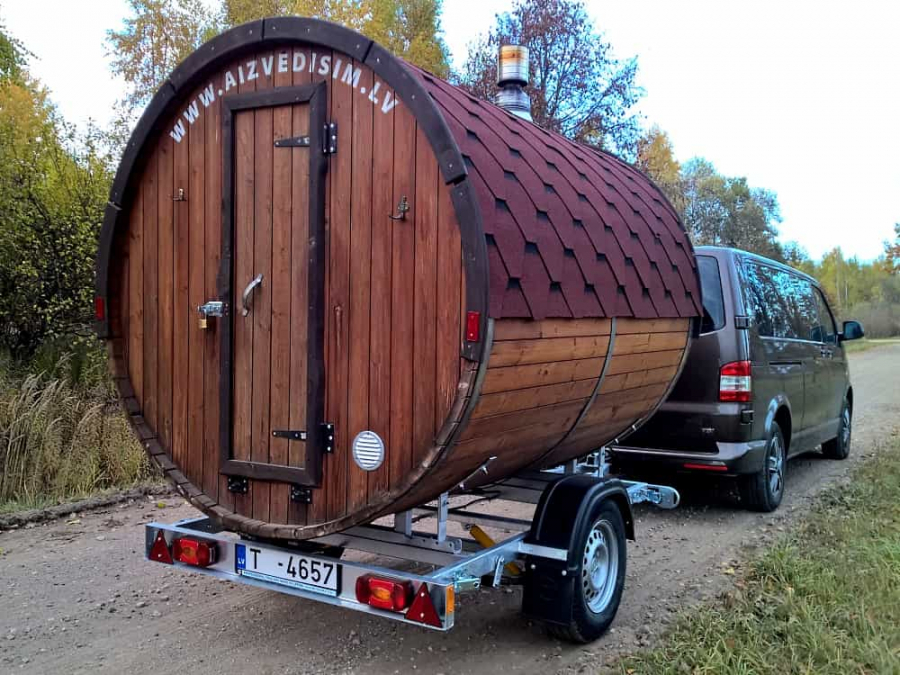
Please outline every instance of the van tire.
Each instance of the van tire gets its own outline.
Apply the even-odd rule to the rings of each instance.
[[[782,431],[778,423],[773,421],[767,441],[765,458],[763,468],[756,473],[740,477],[739,482],[741,500],[748,509],[761,512],[771,512],[776,510],[782,501],[784,490],[784,478],[787,460],[787,450]]]
[[[849,457],[852,437],[852,410],[846,398],[842,406],[840,419],[837,436],[833,439],[827,441],[822,444],[822,453],[825,458],[836,460],[843,460]]]

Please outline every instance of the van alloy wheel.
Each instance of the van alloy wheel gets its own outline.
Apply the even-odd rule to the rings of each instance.
[[[822,450],[823,456],[829,459],[841,460],[845,459],[849,456],[852,438],[852,409],[848,400],[845,398],[841,411],[839,419],[839,425],[836,437],[822,444]]]
[[[785,450],[783,441],[780,435],[774,435],[770,441],[769,448],[767,455],[767,462],[768,482],[770,494],[773,500],[780,500],[784,487]]]

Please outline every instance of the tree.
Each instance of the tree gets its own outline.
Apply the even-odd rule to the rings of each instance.
[[[522,44],[530,50],[531,85],[528,89],[532,103],[532,116],[536,124],[578,141],[616,152],[628,158],[634,158],[640,132],[638,115],[631,111],[644,92],[636,85],[637,58],[621,61],[614,58],[611,46],[593,26],[582,0],[517,0],[511,11],[497,15],[495,26],[470,45],[467,59],[458,78],[460,84],[479,98],[494,101],[496,92],[498,48],[505,43]]]
[[[780,220],[780,211],[776,194],[768,189],[751,188],[744,177],[729,178],[722,176],[708,160],[696,158],[686,163],[682,172],[682,182],[684,186],[684,208],[682,216],[686,228],[694,243],[704,245],[717,245],[739,248],[777,259],[781,259],[783,254],[777,239],[777,224]]]
[[[440,33],[441,0],[263,0],[224,0],[223,12],[225,25],[231,26],[268,16],[295,15],[308,16],[328,20],[358,31],[379,43],[395,54],[441,77],[449,76],[449,53]]]
[[[94,255],[111,178],[108,159],[101,149],[101,135],[94,127],[81,135],[65,125],[49,102],[46,89],[28,74],[22,50],[19,46],[14,68],[4,67],[0,79],[0,205],[0,314],[0,346],[18,358],[27,358],[50,337],[71,335],[84,327],[91,316]],[[19,44],[2,34],[1,44]]]
[[[681,165],[675,158],[672,143],[667,133],[662,130],[655,124],[649,131],[638,139],[637,146],[637,157],[636,166],[655,182],[675,208],[680,212],[684,210],[684,192],[681,179]]]
[[[7,33],[2,23],[0,23],[0,81],[17,80],[21,79],[23,70],[28,54],[20,42]]]
[[[124,77],[130,88],[123,100],[123,114],[127,119],[142,109],[169,75],[180,62],[216,32],[218,27],[215,17],[207,8],[203,0],[129,0],[132,16],[125,19],[123,29],[107,31],[107,45],[112,58],[111,67],[113,74]]]
[[[885,242],[884,246],[885,250],[885,269],[891,274],[898,274],[900,271],[900,223],[895,223],[894,228],[894,238],[893,242]]]

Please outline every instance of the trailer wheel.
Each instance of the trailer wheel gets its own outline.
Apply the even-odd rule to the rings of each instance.
[[[626,569],[626,545],[625,526],[619,507],[613,502],[606,500],[599,504],[594,517],[585,522],[589,525],[575,538],[576,549],[580,554],[580,564],[576,574],[571,621],[565,626],[549,624],[547,629],[554,637],[575,643],[587,643],[597,639],[606,631],[617,613],[623,592]]]

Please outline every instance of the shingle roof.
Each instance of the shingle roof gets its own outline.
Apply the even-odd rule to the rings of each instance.
[[[490,276],[490,315],[495,318],[520,317],[539,319],[555,317],[694,317],[702,313],[699,281],[691,243],[673,208],[645,175],[617,158],[542,129],[425,72],[410,66],[440,109],[460,149],[479,202],[488,249]]]

